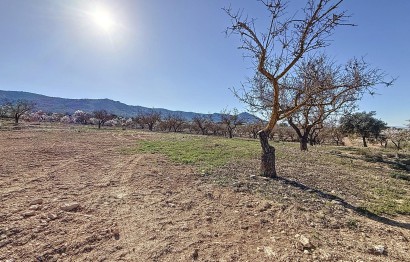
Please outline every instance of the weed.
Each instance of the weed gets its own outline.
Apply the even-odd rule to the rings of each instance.
[[[359,227],[358,220],[354,219],[349,219],[346,223],[346,225],[348,228],[353,230],[358,228]]]

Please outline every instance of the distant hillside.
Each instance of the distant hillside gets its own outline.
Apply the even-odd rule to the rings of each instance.
[[[154,110],[159,112],[163,115],[173,114],[177,114],[190,121],[195,115],[207,115],[192,112],[174,111],[161,108],[148,108],[140,106],[133,106],[127,105],[118,101],[114,101],[109,99],[71,99],[52,97],[26,92],[16,91],[4,91],[0,90],[0,102],[5,99],[13,101],[21,99],[32,101],[36,104],[36,110],[41,110],[47,112],[72,114],[77,110],[82,110],[87,112],[91,112],[104,109],[111,113],[125,117],[131,117],[135,116],[139,113]],[[240,114],[241,119],[247,122],[252,122],[259,119],[255,116],[246,112]],[[215,113],[211,115],[215,121],[219,121],[220,117],[220,113]]]

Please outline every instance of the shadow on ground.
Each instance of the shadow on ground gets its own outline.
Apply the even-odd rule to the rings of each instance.
[[[339,156],[341,158],[345,158],[353,160],[361,160],[372,163],[381,163],[389,165],[391,169],[406,171],[410,174],[410,159],[405,156],[407,155],[402,155],[401,154],[399,158],[393,160],[384,158],[380,155],[374,154],[375,155],[370,155],[352,156],[341,154],[336,153],[335,155]]]
[[[296,181],[290,180],[286,178],[282,177],[276,177],[275,179],[283,183],[305,191],[309,191],[310,193],[314,193],[321,197],[326,199],[338,201],[342,206],[355,212],[360,215],[381,223],[392,226],[408,229],[410,229],[410,223],[406,223],[400,222],[384,217],[378,215],[367,210],[363,208],[354,206],[347,202],[343,199],[334,195],[327,193],[317,189],[312,188],[301,183]]]

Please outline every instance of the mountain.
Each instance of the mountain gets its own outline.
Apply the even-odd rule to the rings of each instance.
[[[150,108],[139,106],[135,106],[127,105],[118,101],[114,101],[109,99],[70,99],[55,97],[51,97],[33,93],[18,91],[6,91],[0,90],[0,103],[5,100],[13,101],[18,100],[26,100],[34,102],[36,105],[36,110],[41,110],[47,112],[72,114],[77,110],[82,110],[86,112],[91,112],[104,109],[109,112],[124,117],[133,117],[140,113],[142,113],[153,110],[161,113],[161,115],[176,114],[181,116],[187,120],[192,120],[192,118],[198,115],[209,115],[192,112],[176,111],[160,108]],[[249,123],[259,120],[257,117],[246,112],[244,112],[239,114],[242,120]],[[221,116],[218,112],[211,115],[215,121],[219,121]]]

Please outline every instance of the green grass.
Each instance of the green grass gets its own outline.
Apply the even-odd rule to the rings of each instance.
[[[156,140],[143,141],[139,141],[135,151],[142,153],[157,153],[165,155],[170,158],[171,161],[182,164],[188,164],[197,166],[203,170],[209,170],[215,167],[222,166],[236,159],[248,159],[257,158],[260,154],[260,146],[257,140],[233,139],[227,139],[218,137],[185,135],[179,134],[167,134]]]
[[[380,152],[369,149],[348,148],[349,152],[359,154],[361,160],[354,160],[340,157],[339,154],[332,154],[331,151],[343,152],[347,149],[340,147],[310,147],[308,152],[300,152],[298,143],[273,143],[276,149],[277,164],[282,168],[282,175],[289,177],[306,184],[310,184],[308,177],[318,171],[321,178],[316,182],[312,182],[312,187],[331,192],[334,187],[329,182],[336,176],[346,175],[346,184],[341,188],[351,188],[347,194],[355,195],[363,200],[361,204],[364,210],[378,214],[385,214],[394,215],[399,214],[410,215],[410,196],[407,190],[408,184],[408,173],[398,171],[393,174],[384,171],[390,164],[375,158],[375,161],[368,161],[367,157],[382,156]],[[216,169],[231,163],[259,159],[261,150],[258,140],[239,139],[239,138],[230,139],[218,137],[181,134],[155,134],[150,140],[139,140],[134,148],[124,149],[123,153],[154,154],[160,154],[165,156],[175,163],[196,166],[199,172],[215,175],[214,181],[218,184],[223,185],[232,184],[232,180],[222,172],[235,172],[230,169],[220,172],[224,168]],[[258,175],[257,166],[249,172]],[[353,228],[357,225],[353,222],[348,226]],[[381,165],[385,166],[382,168],[373,168]],[[238,165],[239,170],[242,166]]]
[[[372,194],[375,199],[367,204],[366,209],[374,213],[379,214],[386,214],[393,215],[397,214],[410,215],[410,199],[406,194],[406,190],[400,188],[396,186],[381,185],[373,190]]]

